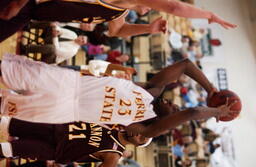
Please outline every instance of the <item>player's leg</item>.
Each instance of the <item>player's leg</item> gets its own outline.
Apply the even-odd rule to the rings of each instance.
[[[17,91],[21,91],[21,90],[29,92],[48,92],[57,95],[61,94],[63,95],[73,90],[77,85],[78,80],[80,76],[80,74],[71,70],[62,68],[55,66],[49,65],[42,62],[38,62],[30,60],[26,57],[22,56],[7,54],[3,56],[1,64],[1,71],[2,81],[5,86],[10,89]]]
[[[6,116],[2,116],[0,122],[0,127],[1,133],[6,135],[13,136],[21,138],[24,138],[37,139],[50,143],[54,143],[55,141],[54,137],[55,131],[55,125],[53,124],[35,123],[24,121]]]
[[[7,157],[5,158],[11,157],[15,157],[19,156],[21,158],[30,158],[34,159],[36,158],[39,160],[54,160],[55,148],[55,146],[48,143],[40,140],[28,139],[19,139],[17,140],[16,140],[9,142],[0,143],[0,157]]]

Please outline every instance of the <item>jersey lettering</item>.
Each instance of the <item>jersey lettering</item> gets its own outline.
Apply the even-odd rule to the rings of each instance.
[[[90,128],[91,128],[89,135],[89,137],[85,135],[85,134],[81,132],[84,131],[87,129],[85,123],[80,123],[79,125],[75,124],[71,124],[68,126],[69,130],[69,136],[68,134],[69,140],[80,139],[90,138],[89,139],[88,144],[90,145],[98,148],[99,147],[102,140],[103,128],[100,126],[96,124],[90,124]],[[74,134],[75,132],[79,132],[79,134]]]
[[[100,119],[100,121],[107,122],[111,121],[113,112],[114,104],[116,97],[115,99],[116,93],[116,89],[112,87],[106,86],[105,89],[104,103],[103,108]]]
[[[69,127],[69,132],[70,132],[74,132],[75,130],[80,131],[86,130],[86,124],[84,123],[79,124],[82,126],[80,127],[74,124],[70,124]],[[69,136],[69,140],[77,139],[81,139],[86,138],[85,134],[81,133],[77,135],[72,134],[70,133]]]
[[[90,125],[91,127],[91,135],[89,139],[89,143],[88,144],[98,148],[100,145],[100,143],[102,139],[102,127],[96,124],[92,124]]]
[[[7,106],[8,114],[9,116],[13,116],[16,115],[17,111],[17,108],[15,103],[11,102],[8,101]]]
[[[132,92],[136,95],[135,102],[136,105],[138,110],[137,109],[136,114],[133,120],[136,121],[140,120],[144,118],[144,114],[146,111],[145,105],[142,99],[143,99],[143,97],[141,93],[136,91],[134,91]]]
[[[105,87],[105,92],[104,99],[103,108],[101,112],[101,116],[99,120],[102,122],[109,122],[112,120],[113,112],[114,112],[121,116],[127,116],[132,115],[133,110],[132,109],[133,103],[136,107],[135,110],[135,114],[132,119],[134,121],[142,120],[144,118],[144,114],[146,111],[146,106],[143,100],[143,94],[137,91],[132,91],[132,92],[135,97],[135,98],[133,101],[129,99],[122,99],[124,98],[118,99],[116,97],[116,89],[112,87],[108,86]]]

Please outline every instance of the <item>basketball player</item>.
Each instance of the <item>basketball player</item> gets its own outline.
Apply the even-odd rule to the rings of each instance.
[[[116,167],[118,160],[122,155],[125,149],[125,145],[130,144],[137,146],[141,146],[148,143],[149,139],[139,135],[137,136],[129,137],[126,133],[115,130],[110,130],[102,127],[96,124],[81,123],[57,124],[50,124],[32,123],[16,119],[12,119],[9,117],[1,117],[0,128],[3,132],[8,132],[10,136],[18,137],[18,139],[8,142],[0,143],[0,156],[5,157],[12,157],[29,158],[41,160],[54,160],[58,163],[65,164],[72,162],[103,162],[102,167]]]
[[[2,114],[11,115],[16,118],[33,122],[50,123],[64,123],[78,121],[100,124],[119,124],[127,126],[133,123],[140,122],[154,118],[155,120],[146,125],[157,129],[159,126],[159,133],[163,133],[166,130],[174,127],[188,120],[195,119],[200,119],[212,117],[217,117],[227,113],[222,111],[230,110],[228,105],[222,108],[211,108],[203,107],[188,109],[189,112],[184,111],[173,114],[165,114],[173,109],[159,100],[153,101],[154,97],[156,99],[160,96],[166,85],[175,81],[183,74],[188,75],[200,84],[210,94],[216,90],[204,75],[192,62],[187,59],[165,68],[154,76],[153,78],[146,83],[139,83],[140,87],[131,81],[117,78],[109,77],[80,76],[79,72],[48,65],[42,62],[37,62],[27,59],[26,57],[14,55],[5,55],[1,63],[1,78],[6,87],[19,93],[10,93],[10,91],[2,90],[2,101],[1,110]],[[153,137],[159,134],[150,134],[141,132],[148,137]]]
[[[188,4],[174,0],[155,0],[152,4],[152,0],[131,0],[127,1],[123,0],[84,0],[86,1],[78,0],[11,0],[13,1],[5,0],[0,1],[0,33],[0,42],[2,41],[29,23],[30,19],[41,21],[52,21],[69,22],[73,21],[77,22],[94,23],[109,22],[109,36],[115,36],[126,37],[135,35],[165,32],[167,28],[166,20],[164,20],[160,17],[158,18],[150,24],[127,24],[125,21],[125,17],[127,13],[127,9],[136,10],[142,12],[139,14],[144,14],[150,10],[151,8],[158,11],[162,11],[168,13],[183,17],[196,18],[203,18],[208,19],[209,23],[213,23],[214,22],[219,24],[225,28],[233,28],[237,26],[223,20],[211,12],[200,9]]]

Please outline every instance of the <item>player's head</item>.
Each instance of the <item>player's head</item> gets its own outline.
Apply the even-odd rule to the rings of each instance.
[[[144,147],[145,147],[151,143],[152,139],[152,138],[145,137],[139,134],[138,135],[130,136],[126,134],[125,137],[128,142],[135,145],[135,146]]]
[[[170,114],[173,114],[179,111],[179,107],[171,102],[172,101],[167,100],[163,98],[158,98],[158,99],[154,101],[153,106],[154,104],[154,110],[157,115],[159,116],[157,117],[162,117],[166,116]]]

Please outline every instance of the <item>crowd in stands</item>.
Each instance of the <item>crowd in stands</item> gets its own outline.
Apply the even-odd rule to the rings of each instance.
[[[185,167],[196,166],[205,167],[210,164],[210,156],[214,153],[216,149],[221,148],[221,146],[216,139],[220,137],[220,135],[211,130],[206,127],[206,120],[200,121],[191,121],[184,124],[170,131],[172,138],[172,148],[171,152],[173,153],[174,163],[174,167]],[[190,36],[186,35],[182,35],[172,29],[169,33],[169,42],[171,49],[171,53],[167,60],[168,60],[167,65],[172,64],[183,59],[188,58],[193,62],[201,69],[203,68],[200,61],[204,56],[201,49],[201,45],[200,41],[206,34],[206,30],[202,29],[192,29],[193,34]],[[170,85],[165,91],[162,96],[163,98],[171,103],[178,103],[180,108],[186,108],[200,106],[207,106],[207,94],[200,85],[194,82],[189,78],[187,76],[183,75],[177,82]],[[210,40],[209,43],[213,46],[218,46],[221,44],[219,40]]]

